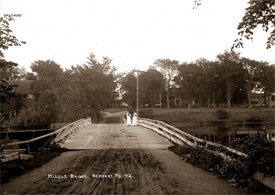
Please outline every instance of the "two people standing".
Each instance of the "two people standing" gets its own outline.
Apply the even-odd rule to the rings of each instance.
[[[127,122],[127,126],[131,125],[136,126],[137,124],[137,113],[135,112],[133,112],[133,117],[131,117],[131,113],[129,112],[127,112],[126,116]]]

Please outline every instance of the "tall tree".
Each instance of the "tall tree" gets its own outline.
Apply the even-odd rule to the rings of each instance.
[[[227,107],[229,108],[231,107],[231,103],[232,95],[233,94],[235,85],[234,86],[234,81],[242,72],[242,66],[240,60],[240,54],[233,51],[230,52],[226,51],[222,54],[217,55],[217,58],[221,68],[223,69],[224,74],[224,78],[226,82],[226,89]]]
[[[153,68],[150,68],[146,71],[141,73],[139,81],[140,81],[140,89],[141,103],[143,104],[147,104],[151,105],[155,104],[159,102],[161,106],[161,95],[165,89],[165,83],[163,75],[160,72]]]
[[[37,100],[36,104],[36,108],[40,114],[40,117],[44,119],[44,125],[46,126],[53,122],[57,121],[60,110],[60,104],[58,104],[58,97],[60,89],[62,82],[63,71],[61,67],[55,62],[51,60],[41,61],[43,60],[38,60],[31,64],[31,70],[37,74],[37,79],[32,83],[32,87],[34,91],[37,95],[36,96]]]
[[[154,64],[158,69],[159,67],[160,72],[161,72],[165,79],[167,94],[167,109],[169,109],[169,91],[171,84],[172,81],[177,72],[179,64],[180,63],[176,60],[164,59],[158,59],[156,60],[155,60]]]
[[[273,93],[274,95],[275,89],[275,65],[270,65],[266,62],[261,62],[260,66],[259,77],[261,86],[264,91],[265,96],[268,101],[267,105],[271,108],[271,100]]]
[[[135,70],[133,70],[122,77],[120,81],[120,90],[123,97],[122,100],[126,102],[129,106],[134,107],[135,107],[136,103],[137,95],[137,79],[135,76]]]
[[[244,73],[243,75],[245,79],[245,87],[247,95],[247,102],[248,108],[251,108],[251,94],[252,90],[256,87],[256,83],[259,82],[259,74],[258,74],[260,69],[259,69],[261,62],[256,61],[248,58],[242,58],[241,61],[244,69],[243,73]]]
[[[100,111],[105,108],[112,106],[117,95],[116,89],[117,87],[116,81],[118,76],[115,73],[115,67],[111,66],[112,60],[104,56],[101,62],[96,59],[94,54],[90,54],[88,58],[86,63],[82,65],[72,66],[70,70],[65,71],[63,82],[61,90],[59,97],[60,105],[62,105],[62,109],[64,117],[68,120],[75,120],[81,117],[91,117],[95,120],[100,118]]]

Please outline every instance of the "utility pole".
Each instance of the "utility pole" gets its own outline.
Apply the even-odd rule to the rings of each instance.
[[[139,70],[137,70],[137,106],[136,104],[137,115],[139,118]]]

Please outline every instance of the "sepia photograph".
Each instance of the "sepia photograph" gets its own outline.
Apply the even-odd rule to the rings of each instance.
[[[110,195],[114,194],[133,195],[230,195],[249,194],[258,195],[275,194],[275,6],[275,0],[53,0],[0,0],[0,170],[1,174],[0,189],[2,195],[45,195]]]

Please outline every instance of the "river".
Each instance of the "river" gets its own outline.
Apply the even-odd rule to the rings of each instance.
[[[205,124],[199,125],[201,124],[187,123],[174,123],[172,125],[185,132],[194,136],[210,141],[223,144],[227,144],[231,142],[233,137],[243,137],[248,135],[253,136],[254,136],[261,131],[258,130],[265,129],[266,129],[270,140],[275,141],[275,130],[274,125],[273,123],[269,123],[257,125],[234,124],[225,124],[215,125]],[[266,137],[268,136],[263,136]]]

